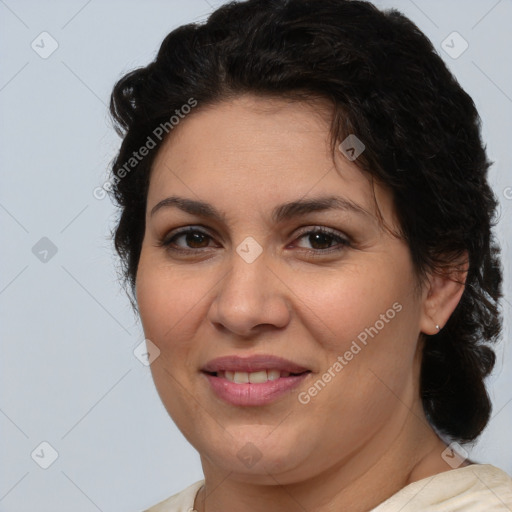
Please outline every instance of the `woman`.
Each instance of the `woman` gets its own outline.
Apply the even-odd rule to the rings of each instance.
[[[500,469],[468,460],[460,444],[476,439],[490,418],[491,405],[484,383],[496,359],[489,343],[496,341],[502,328],[497,306],[502,293],[499,249],[491,232],[497,202],[487,182],[488,161],[480,138],[479,119],[473,103],[414,24],[396,11],[381,12],[368,2],[337,0],[251,0],[218,8],[204,25],[181,26],[166,37],[154,62],[121,78],[112,94],[111,110],[124,140],[113,166],[112,192],[121,210],[114,241],[144,329],[154,381],[169,415],[200,454],[205,478],[149,511],[284,511],[481,511],[512,509],[512,480]]]

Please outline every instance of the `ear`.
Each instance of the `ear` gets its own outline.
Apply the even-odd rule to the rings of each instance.
[[[420,331],[426,334],[431,335],[437,334],[448,321],[451,315],[457,306],[465,289],[465,285],[469,264],[467,251],[461,257],[454,261],[449,267],[436,270],[430,274],[424,287],[422,312],[420,319]],[[435,327],[439,325],[439,330]]]

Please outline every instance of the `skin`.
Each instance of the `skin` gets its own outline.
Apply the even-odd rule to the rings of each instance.
[[[198,110],[179,123],[159,152],[153,166],[147,200],[146,228],[136,282],[136,294],[145,336],[160,348],[160,355],[151,365],[154,381],[169,415],[200,454],[206,483],[195,500],[195,510],[284,511],[370,510],[407,484],[451,468],[440,458],[445,446],[425,419],[418,389],[422,334],[436,334],[436,324],[444,325],[460,299],[464,286],[453,281],[453,275],[429,276],[419,288],[406,242],[385,232],[377,220],[368,178],[339,151],[334,160],[329,147],[329,106],[318,102],[302,103],[247,95]],[[236,407],[218,399],[199,368],[215,357],[233,355],[273,354],[293,361],[312,370],[300,388],[262,407]],[[308,390],[350,347],[359,334],[374,324],[397,302],[402,308],[307,405],[299,402],[297,393]],[[284,202],[335,194],[362,206],[367,215],[335,209],[310,213],[275,224],[270,217],[272,209]],[[222,222],[187,213],[175,207],[161,208],[151,216],[152,207],[171,195],[208,202],[226,215]],[[383,186],[375,185],[376,199],[387,226],[398,227],[391,195]],[[235,250],[248,235],[256,239],[264,252],[249,264]],[[200,239],[181,236],[168,248],[160,244],[184,226],[193,226],[209,236]],[[339,245],[335,238],[317,239],[307,235],[322,226],[349,240],[349,246]],[[249,468],[236,456],[251,442],[260,459]],[[187,255],[171,247],[190,250]]]

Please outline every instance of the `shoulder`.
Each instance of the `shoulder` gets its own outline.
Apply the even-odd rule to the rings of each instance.
[[[203,479],[191,485],[180,492],[161,502],[146,510],[145,512],[191,512],[194,507],[194,501],[197,493],[203,484]]]
[[[491,465],[473,464],[462,468],[446,471],[410,484],[378,506],[371,512],[394,512],[398,509],[402,512],[436,512],[441,510],[445,512],[480,512],[484,510],[488,512],[508,511],[512,510],[512,478],[502,470]]]

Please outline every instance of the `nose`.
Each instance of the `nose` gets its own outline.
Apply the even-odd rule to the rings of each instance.
[[[233,253],[230,270],[220,282],[215,296],[210,306],[208,317],[211,323],[218,328],[222,328],[242,337],[250,337],[263,330],[282,328],[289,324],[291,313],[290,301],[287,295],[288,288],[279,277],[278,272],[269,267],[264,251],[255,261],[249,263],[237,254]]]

